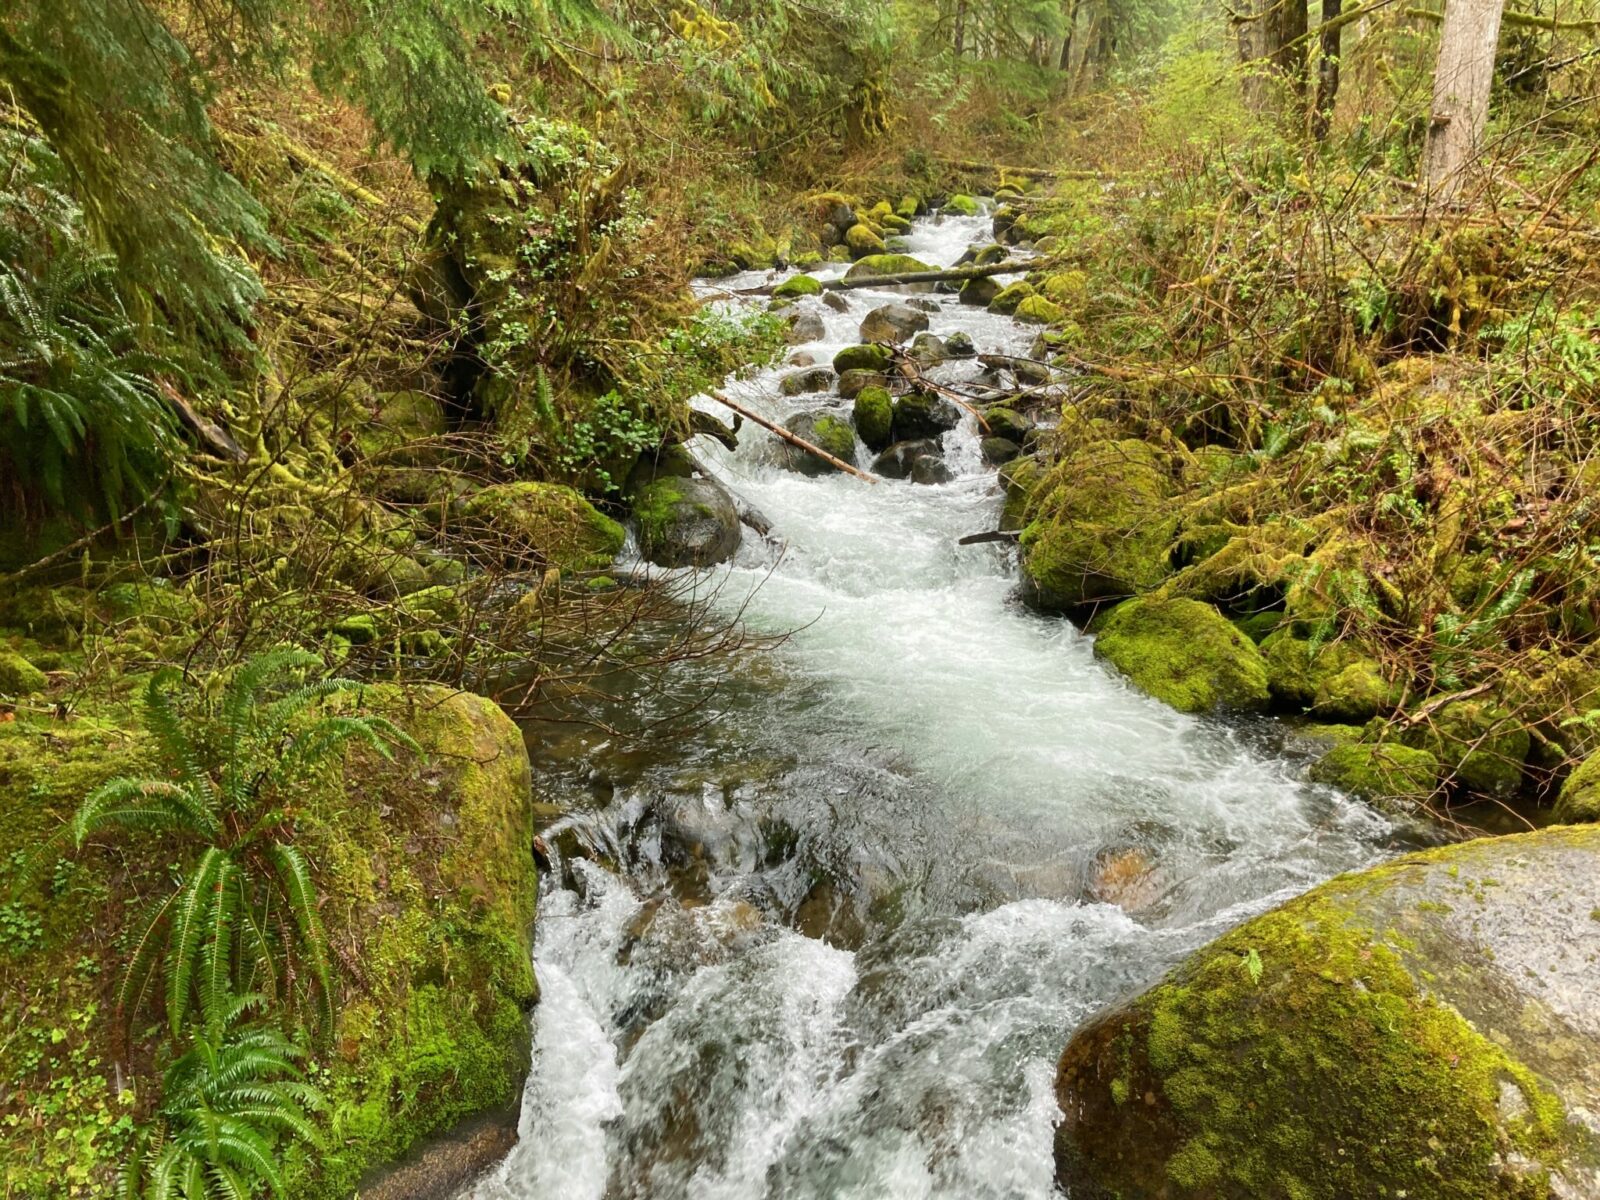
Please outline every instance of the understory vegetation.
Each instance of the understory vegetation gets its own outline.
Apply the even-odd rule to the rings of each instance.
[[[1334,748],[1318,777],[1365,797],[1433,807],[1490,799],[1537,823],[1600,740],[1600,131],[1593,5],[1508,12],[1472,170],[1429,178],[1429,102],[1445,7],[1325,6],[1320,30],[1186,0],[644,5],[606,0],[410,0],[402,4],[23,0],[0,15],[0,794],[0,1153],[6,1197],[340,1196],[455,1120],[514,1104],[526,1065],[535,884],[526,754],[507,714],[582,698],[599,677],[730,651],[747,637],[691,578],[617,579],[630,520],[648,555],[694,492],[691,438],[746,436],[688,402],[783,353],[804,283],[755,316],[707,304],[690,279],[870,258],[873,271],[916,270],[896,240],[919,214],[993,206],[996,243],[1034,254],[1028,275],[987,302],[1040,328],[1033,358],[1055,370],[1008,401],[1052,427],[1004,471],[1029,599],[1094,626],[1139,684],[1193,711],[1229,706],[1307,714]],[[1214,644],[1234,661],[1221,688],[1196,687],[1187,658]],[[888,392],[862,389],[854,429],[875,404],[888,442]]]

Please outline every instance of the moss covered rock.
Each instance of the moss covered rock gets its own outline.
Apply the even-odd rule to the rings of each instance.
[[[1595,1195],[1600,1165],[1595,1136],[1579,1124],[1594,1108],[1597,1087],[1590,1064],[1600,1060],[1600,956],[1591,952],[1600,904],[1600,829],[1582,828],[1468,842],[1339,879],[1248,923],[1190,956],[1158,986],[1079,1029],[1060,1060],[1055,1087],[1064,1119],[1056,1134],[1057,1179],[1080,1200],[1259,1200],[1264,1197],[1322,1200],[1388,1196],[1435,1200],[1506,1200]]]
[[[1267,668],[1257,647],[1211,605],[1188,599],[1159,600],[1145,597],[1125,601],[1096,623],[1095,654],[1116,666],[1140,689],[1183,712],[1199,713],[1221,709],[1252,710],[1265,708],[1269,700]]]
[[[849,280],[935,270],[932,266],[909,255],[901,253],[878,253],[862,258],[854,262],[844,277]],[[928,292],[933,290],[933,283],[904,285],[906,290],[916,292]]]
[[[1176,521],[1167,504],[1170,480],[1163,457],[1145,441],[1084,440],[1037,482],[1023,510],[1028,521],[1021,538],[1025,599],[1040,609],[1077,615],[1105,601],[1125,598],[1157,586],[1169,571],[1169,547]]]
[[[878,452],[886,449],[892,440],[891,433],[893,413],[892,399],[887,389],[880,386],[867,386],[855,398],[852,415],[856,431],[862,441],[871,451]]]
[[[1038,285],[1038,290],[1041,295],[1071,312],[1080,312],[1088,301],[1088,282],[1086,274],[1081,271],[1065,271],[1046,276]]]
[[[713,480],[675,477],[658,479],[635,493],[632,510],[638,529],[640,553],[649,561],[664,567],[705,567],[726,561],[736,552],[741,540],[740,520],[731,496]]]
[[[978,215],[982,210],[981,205],[976,199],[969,195],[958,193],[950,196],[942,207],[942,211],[948,212],[961,216],[969,217]]]
[[[0,695],[25,696],[41,692],[46,688],[48,682],[46,674],[21,654],[11,651],[0,651]]]
[[[1295,635],[1289,630],[1277,630],[1262,642],[1274,701],[1286,709],[1308,712],[1317,719],[1335,722],[1358,723],[1388,712],[1400,701],[1399,691],[1384,678],[1378,663],[1345,642],[1318,644]],[[1271,614],[1275,625],[1281,623],[1281,614]]]
[[[1036,295],[1033,286],[1025,281],[1018,281],[1005,287],[995,295],[988,305],[989,311],[1005,315],[1015,314],[1023,301]]]
[[[1415,728],[1407,737],[1409,743],[1431,751],[1460,786],[1487,796],[1502,797],[1513,795],[1520,789],[1532,739],[1522,719],[1488,700],[1459,700],[1444,706]]]
[[[1355,742],[1337,746],[1312,765],[1309,774],[1314,781],[1332,786],[1364,800],[1389,806],[1409,807],[1424,803],[1438,790],[1442,766],[1431,752],[1391,741],[1379,743]]]
[[[1066,320],[1068,314],[1064,308],[1043,296],[1035,295],[1024,298],[1015,309],[1016,320],[1029,324],[1048,325],[1058,324]]]
[[[1004,289],[993,277],[980,277],[967,280],[962,284],[957,298],[961,304],[985,308],[991,305]]]
[[[952,402],[942,396],[918,392],[907,392],[894,400],[893,432],[896,440],[937,438],[960,425],[961,413]]]
[[[849,418],[843,414],[827,412],[811,412],[791,415],[783,425],[798,436],[846,463],[853,463],[855,457],[856,431]],[[837,468],[817,456],[783,441],[778,441],[777,448],[781,463],[789,469],[805,475],[818,476],[836,472]]]
[[[610,563],[622,547],[626,536],[620,524],[601,513],[573,488],[549,483],[519,482],[488,486],[465,500],[461,507],[461,525],[489,551],[517,561],[532,557],[563,571],[601,569]]]
[[[1563,783],[1553,813],[1553,819],[1557,824],[1600,823],[1600,754],[1596,754],[1584,761]]]
[[[884,347],[873,344],[865,344],[847,347],[837,352],[833,360],[833,369],[841,376],[850,371],[856,370],[882,374],[888,369],[893,360],[892,352]]]
[[[810,275],[798,274],[778,285],[773,292],[773,299],[794,299],[807,296],[819,295],[822,291],[821,283]]]
[[[1004,465],[998,475],[1004,490],[1005,496],[998,527],[1002,531],[1020,532],[1026,524],[1025,514],[1030,495],[1045,475],[1045,468],[1036,456],[1026,456],[1014,460]]]
[[[870,256],[883,254],[886,248],[882,237],[865,224],[859,223],[850,227],[845,234],[844,243],[853,258],[860,259]]]

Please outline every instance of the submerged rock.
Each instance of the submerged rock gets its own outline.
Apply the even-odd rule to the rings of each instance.
[[[713,480],[666,477],[644,486],[634,497],[634,516],[637,523],[641,555],[649,562],[669,568],[709,566],[726,561],[736,552],[741,538],[739,514],[730,494]]]
[[[859,336],[863,342],[902,342],[913,334],[928,328],[929,319],[927,314],[905,304],[891,303],[879,307],[869,312],[860,325]]]
[[[919,460],[930,458],[942,464],[942,450],[939,442],[932,439],[918,439],[897,442],[874,460],[872,467],[873,473],[892,479],[906,479],[911,478]],[[925,474],[931,469],[924,467]]]
[[[1257,647],[1209,604],[1187,599],[1160,600],[1140,597],[1120,604],[1096,626],[1095,654],[1115,664],[1137,687],[1182,712],[1201,713],[1218,709],[1263,710],[1269,702],[1267,668]]]
[[[1060,1060],[1055,1089],[1064,1119],[1055,1136],[1057,1180],[1077,1200],[1258,1200],[1263,1197],[1327,1200],[1378,1196],[1475,1200],[1600,1196],[1600,1006],[1600,955],[1593,952],[1600,909],[1600,829],[1585,827],[1468,842],[1341,878],[1248,923],[1190,956],[1158,986],[1098,1017],[1075,1034]]]
[[[822,318],[818,313],[808,311],[796,312],[791,318],[785,337],[787,342],[792,345],[822,340],[826,335],[826,328]]]

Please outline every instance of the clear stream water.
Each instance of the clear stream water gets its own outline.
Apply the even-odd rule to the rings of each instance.
[[[594,1200],[620,1198],[1025,1198],[1053,1196],[1054,1063],[1073,1028],[1100,1007],[1153,981],[1187,951],[1317,881],[1392,853],[1401,835],[1372,811],[1303,781],[1305,749],[1274,722],[1229,723],[1182,716],[1135,692],[1092,656],[1090,638],[1014,603],[1015,563],[1005,547],[956,545],[960,536],[994,527],[1001,499],[969,421],[945,442],[956,479],[941,486],[803,477],[774,465],[771,440],[747,426],[737,453],[696,445],[711,470],[773,522],[772,543],[749,536],[735,564],[697,577],[715,612],[789,640],[762,655],[682,667],[682,695],[716,684],[697,731],[642,753],[591,731],[532,737],[542,789],[572,809],[546,839],[591,848],[547,873],[535,946],[542,993],[519,1145],[470,1200]],[[1032,331],[939,294],[932,332],[968,331],[981,350],[1026,354]],[[919,221],[910,252],[940,265],[990,238],[985,217]],[[825,341],[797,348],[825,362],[892,293],[854,291],[846,314],[804,301],[827,319]],[[729,386],[738,398],[775,419],[839,400],[777,394],[784,367]],[[680,701],[674,686],[613,696],[611,718],[641,725]],[[947,366],[953,379],[977,374],[972,363]],[[718,286],[764,283],[754,274]]]

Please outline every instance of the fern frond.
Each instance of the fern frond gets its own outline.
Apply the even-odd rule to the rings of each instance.
[[[223,859],[216,872],[206,914],[204,939],[201,945],[200,978],[201,1012],[208,1026],[220,1030],[232,999],[234,923],[238,897],[238,868],[230,859]]]
[[[157,976],[156,967],[165,941],[170,915],[179,898],[184,894],[184,888],[173,891],[150,916],[133,942],[133,948],[116,993],[115,1002],[119,1023],[124,1029],[136,1013],[143,1010],[148,998],[151,983]]]
[[[300,934],[300,939],[317,986],[320,1034],[324,1037],[330,1036],[333,1028],[334,999],[327,940],[317,908],[317,896],[308,865],[297,847],[276,842],[266,853],[274,866],[289,910]]]
[[[188,1005],[199,946],[205,930],[205,921],[216,880],[229,858],[223,850],[213,847],[205,851],[199,864],[183,888],[173,913],[167,972],[167,1013],[169,1026],[174,1037],[179,1036]]]

